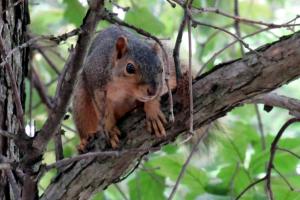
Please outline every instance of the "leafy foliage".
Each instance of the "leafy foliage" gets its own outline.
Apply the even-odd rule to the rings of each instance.
[[[262,176],[265,172],[266,163],[269,158],[269,149],[276,133],[284,122],[289,117],[287,111],[275,108],[270,113],[264,112],[260,105],[259,108],[263,123],[265,150],[262,145],[263,141],[258,126],[257,116],[253,104],[234,109],[225,117],[219,120],[217,128],[211,128],[206,147],[199,148],[187,168],[176,192],[175,199],[185,199],[189,200],[200,199],[226,200],[235,197],[248,185]],[[182,144],[178,141],[163,148],[161,152],[153,154],[143,161],[139,169],[118,185],[113,185],[103,192],[96,194],[93,200],[112,199],[123,199],[120,189],[129,199],[166,199],[171,191],[193,144],[193,139],[187,143]],[[133,24],[162,38],[170,38],[174,42],[183,13],[180,7],[173,8],[165,1],[158,0],[148,1],[131,0],[131,1],[120,0],[115,2],[123,6],[129,6],[130,10],[126,13],[112,5],[107,6],[129,23]],[[59,34],[72,30],[80,25],[87,8],[83,1],[71,0],[41,2],[40,5],[31,5],[32,19],[30,29],[35,34]],[[210,61],[212,55],[234,40],[230,35],[207,27],[198,27],[193,29],[193,69],[196,73],[204,64],[208,70],[218,63],[237,58],[241,56],[240,45],[237,43]],[[295,0],[288,1],[280,0],[257,1],[243,0],[240,4],[240,16],[262,21],[281,23],[293,18],[300,6],[299,2]],[[286,152],[278,151],[275,158],[276,169],[280,171],[295,188],[300,188],[299,169],[299,160]],[[35,50],[32,65],[38,73],[45,84],[49,84],[47,91],[50,96],[55,94],[57,79],[57,75],[42,56]],[[50,59],[62,71],[64,60],[68,54],[68,49],[74,42],[76,38],[72,38],[59,46],[55,46],[45,43],[40,44]],[[65,132],[63,139],[65,156],[71,156],[76,154],[76,146],[79,141],[71,118],[63,121]],[[290,190],[282,178],[274,171],[272,179],[272,185],[276,199],[294,200],[300,198],[299,193]],[[300,125],[295,125],[290,128],[281,140],[279,146],[300,155]],[[280,36],[291,32],[286,29],[277,29],[265,32],[245,40],[252,48],[276,40]],[[195,17],[201,21],[223,27],[234,33],[233,20],[213,13],[200,13]],[[46,108],[41,103],[37,93],[34,89],[32,99],[32,105],[37,108],[31,112],[38,130],[46,118]],[[195,0],[193,6],[211,7],[216,6],[228,13],[233,13],[233,1]],[[244,195],[242,199],[267,199],[262,183],[255,186]],[[299,81],[281,88],[278,92],[300,98]],[[40,180],[40,195],[57,172],[51,170]],[[260,27],[242,23],[241,28],[242,37],[258,30]],[[54,161],[54,144],[50,143],[43,162],[50,163]],[[183,39],[181,54],[182,59],[187,59],[187,36],[185,32]],[[108,25],[107,23],[100,23],[99,29]],[[30,85],[27,81],[27,94],[29,94]],[[28,97],[25,105],[30,105]]]

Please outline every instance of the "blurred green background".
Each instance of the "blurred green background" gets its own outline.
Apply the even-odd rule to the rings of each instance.
[[[266,148],[262,146],[261,132],[258,125],[257,113],[254,105],[245,105],[234,110],[218,121],[218,124],[210,128],[208,139],[200,144],[188,167],[175,195],[175,199],[200,200],[227,200],[237,196],[245,187],[258,178],[263,176],[265,171],[265,165],[269,157],[269,149],[274,136],[286,120],[290,118],[288,111],[277,108],[268,113],[264,111],[262,105],[258,106],[262,121],[264,137]],[[111,186],[103,192],[96,194],[92,199],[96,200],[105,199],[117,200],[122,199],[140,199],[145,200],[166,199],[173,187],[180,171],[194,143],[194,138],[182,144],[183,138],[179,138],[177,141],[164,147],[162,151],[149,155],[140,165],[138,169],[122,182]],[[106,7],[116,13],[124,20],[148,31],[160,38],[169,39],[172,48],[176,38],[179,25],[182,19],[183,11],[179,6],[172,8],[166,0],[119,0],[113,2],[125,7],[130,6],[128,13],[123,11],[107,1]],[[72,30],[80,25],[87,9],[87,3],[83,0],[48,0],[40,1],[30,0],[31,21],[30,28],[32,35],[59,35]],[[210,59],[214,54],[235,39],[231,36],[223,32],[207,27],[199,26],[192,29],[193,69],[195,75],[203,65],[206,71],[212,68],[216,64],[241,57],[240,45],[237,43],[224,51],[214,59]],[[31,65],[37,72],[42,81],[47,87],[47,92],[50,97],[55,94],[58,75],[48,63],[48,57],[60,72],[68,55],[68,50],[76,41],[76,37],[72,37],[58,46],[52,43],[41,41],[34,46]],[[239,0],[239,7],[240,15],[245,18],[272,23],[285,23],[300,14],[300,0]],[[300,189],[300,161],[286,152],[277,151],[275,161],[276,167],[296,189]],[[244,41],[253,48],[278,40],[281,36],[290,34],[300,28],[291,29],[285,28],[273,29],[248,38]],[[71,117],[63,122],[64,133],[63,138],[64,156],[68,157],[77,154],[76,146],[79,142]],[[300,192],[292,191],[280,176],[274,172],[272,179],[272,186],[276,200],[293,200],[300,199]],[[288,129],[278,145],[300,154],[300,124],[295,124]],[[47,110],[41,101],[35,89],[33,89],[31,105],[32,109],[31,116],[37,130],[41,128],[47,117]],[[212,13],[194,15],[197,20],[225,28],[235,34],[232,19]],[[216,7],[228,13],[233,14],[234,0],[195,0],[193,5],[197,7]],[[300,99],[299,81],[294,81],[277,90],[277,93]],[[264,190],[264,184],[259,184],[248,191],[241,199],[267,199]],[[41,180],[39,184],[39,190],[41,195],[56,173],[55,169],[47,173]],[[241,35],[246,36],[264,27],[262,26],[241,23]],[[48,163],[55,162],[54,145],[51,141],[43,162]],[[181,51],[181,58],[187,60],[188,54],[187,34],[185,31]],[[27,110],[27,124],[30,120],[30,98],[27,98],[26,106]],[[106,22],[101,22],[98,26],[99,31],[110,24]],[[28,79],[26,83],[27,95],[31,91]],[[39,48],[45,55],[41,54]]]

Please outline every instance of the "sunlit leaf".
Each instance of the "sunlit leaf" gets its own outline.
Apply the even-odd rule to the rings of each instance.
[[[173,155],[160,157],[152,159],[148,164],[152,166],[152,167],[156,167],[160,168],[155,172],[163,176],[168,176],[171,180],[176,181],[181,169],[183,164],[184,164],[184,160],[183,157],[177,154],[178,155]],[[204,191],[204,187],[208,181],[207,175],[204,172],[204,171],[193,166],[189,165],[187,167],[183,177],[182,178],[181,183],[189,187],[190,190],[195,190],[200,194]]]
[[[83,19],[85,12],[85,8],[77,1],[79,0],[63,0],[66,6],[64,14],[65,19],[74,24],[78,27],[81,23]]]

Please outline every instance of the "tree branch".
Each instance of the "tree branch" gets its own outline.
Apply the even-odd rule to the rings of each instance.
[[[252,99],[245,101],[251,103],[264,104],[270,106],[278,107],[283,108],[288,110],[290,114],[296,117],[300,117],[300,100],[288,97],[274,93],[268,93],[270,94],[266,94],[258,96]]]
[[[241,105],[246,100],[271,91],[279,87],[284,84],[293,80],[300,76],[300,32],[289,36],[283,37],[278,41],[264,46],[256,50],[260,54],[252,53],[246,54],[243,58],[216,66],[213,70],[202,75],[194,81],[193,88],[194,100],[194,129],[198,128],[215,120],[223,116],[235,107]],[[136,161],[148,152],[142,151],[123,156],[106,159],[90,159],[77,161],[67,168],[61,171],[61,173],[46,190],[41,199],[75,199],[79,196],[84,199],[88,199],[95,191],[103,190],[109,185],[122,179],[121,177],[134,167]],[[179,135],[184,133],[188,128],[187,120],[189,115],[189,111],[181,108],[181,104],[176,101],[175,110],[176,120],[174,124],[169,124],[166,128],[167,132],[167,137],[163,139],[159,139],[154,136],[147,133],[144,128],[145,116],[142,111],[129,114],[119,125],[121,131],[127,135],[121,140],[120,150],[125,149],[138,148],[147,149],[164,145],[172,141]],[[165,95],[162,99],[163,112],[167,112],[167,98]],[[107,143],[99,137],[94,143],[101,147]],[[105,146],[102,150],[108,149]]]

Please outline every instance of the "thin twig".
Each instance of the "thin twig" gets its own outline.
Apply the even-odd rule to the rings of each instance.
[[[187,15],[186,11],[184,11],[184,15],[180,24],[178,32],[176,39],[175,45],[173,51],[173,56],[174,62],[176,73],[176,80],[178,85],[179,79],[180,79],[182,75],[180,63],[180,54],[179,56],[180,51],[180,47],[182,40],[183,32],[187,22]]]
[[[129,11],[130,7],[125,7],[118,5],[115,1],[111,0],[108,1],[111,3],[111,4],[119,9],[123,10],[125,12]]]
[[[288,153],[299,159],[300,159],[300,155],[299,155],[295,153],[290,150],[284,148],[276,147],[277,150],[283,151]]]
[[[54,137],[55,143],[55,153],[56,161],[62,160],[64,157],[63,152],[62,137],[62,133],[61,135],[62,131],[60,127]]]
[[[240,40],[234,40],[226,45],[221,49],[213,54],[206,62],[199,71],[196,76],[199,76],[209,63],[211,62],[224,51],[233,45]],[[263,28],[252,33],[242,37],[241,40],[243,40],[249,37],[251,37],[260,33],[267,31],[271,29],[282,28],[280,27],[266,27],[268,28]],[[285,24],[289,24],[293,22],[295,20],[299,18],[299,16],[298,16],[293,19],[285,23]]]
[[[237,15],[232,15],[225,12],[217,8],[197,8],[193,7],[192,10],[195,14],[196,11],[201,12],[199,13],[206,12],[215,13],[232,19],[236,21],[241,22],[252,24],[262,25],[267,27],[270,28],[279,28],[288,27],[299,26],[300,24],[295,24],[285,23],[281,24],[267,23],[266,22],[253,20],[241,17]],[[298,14],[295,18],[291,20],[294,21],[300,17]]]
[[[176,7],[176,3],[175,3],[170,0],[166,0],[174,9]]]
[[[18,139],[17,135],[14,134],[10,132],[3,130],[0,129],[0,135],[10,139],[17,140]]]
[[[241,38],[241,34],[239,21],[235,19],[234,21],[234,25],[236,33],[236,35],[240,38]],[[239,16],[239,0],[234,0],[234,12],[235,16]],[[240,45],[240,50],[243,57],[245,54],[244,50],[243,45],[240,41],[239,43]]]
[[[193,96],[192,79],[192,54],[191,31],[191,20],[189,16],[188,19],[187,23],[188,31],[188,36],[189,56],[189,110],[190,114],[189,129],[190,134],[194,135],[193,124],[194,123],[193,116]],[[187,7],[191,5],[189,4],[187,4],[187,6],[186,10],[190,9]]]
[[[267,177],[265,175],[264,177],[259,179],[255,181],[249,185],[243,190],[242,191],[235,199],[235,200],[239,200],[246,192],[257,184],[261,182],[266,180]]]
[[[57,45],[61,42],[66,40],[69,38],[79,34],[82,33],[81,29],[78,29],[78,28],[66,33],[57,36],[49,35],[43,35],[34,37],[30,36],[31,38],[31,39],[9,51],[6,56],[0,64],[0,66],[4,66],[7,60],[16,52],[20,50],[28,47],[40,40],[47,40],[54,41],[56,44]]]
[[[125,194],[117,183],[114,184],[114,185],[119,192],[121,196],[122,196],[124,200],[129,200],[126,196],[126,194]]]
[[[197,74],[196,76],[199,76],[207,66],[210,62],[211,62],[217,57],[224,51],[239,41],[240,40],[235,40],[231,42],[226,45],[221,49],[213,54],[203,65],[201,69]],[[265,31],[270,29],[268,28],[263,28],[265,29],[261,29],[252,33],[248,35],[244,36],[241,38],[242,40],[260,33]]]
[[[47,93],[47,89],[46,89],[44,84],[41,80],[38,73],[35,69],[32,62],[31,70],[32,70],[31,76],[29,76],[30,80],[33,81],[33,85],[37,92],[40,98],[42,103],[45,104],[49,111],[50,110],[53,108],[52,101]],[[35,109],[36,107],[36,105],[35,105],[30,109]]]
[[[66,158],[58,161],[54,163],[50,164],[46,166],[45,167],[46,170],[49,170],[53,168],[60,168],[70,164],[76,161],[83,160],[81,159],[86,159],[98,157],[108,157],[106,156],[113,157],[119,157],[125,154],[129,154],[134,153],[146,151],[156,151],[160,149],[161,148],[153,148],[143,149],[137,148],[139,149],[130,149],[118,151],[105,151],[91,152],[75,156],[71,158]]]
[[[254,105],[257,118],[259,131],[261,136],[261,140],[262,150],[265,150],[266,146],[265,137],[263,125],[259,109],[257,104]]]
[[[66,58],[61,55],[61,53],[60,53],[56,50],[52,48],[50,48],[47,50],[54,54],[57,58],[59,58],[61,61],[66,62]],[[38,46],[38,45],[34,45],[35,48],[40,46]]]
[[[35,134],[33,133],[32,132],[32,124],[33,126],[32,121],[32,105],[33,89],[33,82],[32,78],[30,78],[29,83],[30,81],[29,98],[29,133],[27,133],[28,135],[32,136]],[[31,77],[33,76],[33,68],[32,64],[29,64],[29,77]]]
[[[275,137],[271,145],[270,152],[270,156],[269,161],[267,165],[266,176],[266,187],[269,198],[272,200],[274,199],[273,196],[273,194],[271,186],[271,172],[273,168],[273,162],[274,160],[277,147],[277,143],[278,143],[282,135],[287,128],[292,124],[296,122],[300,122],[300,119],[296,118],[291,118],[293,119],[288,120],[281,128]]]
[[[276,172],[283,180],[287,185],[291,191],[294,191],[294,188],[293,187],[287,179],[277,168],[273,166],[274,171],[276,171]]]
[[[240,38],[234,34],[227,30],[223,28],[210,24],[193,19],[191,14],[188,15],[191,17],[193,23],[192,26],[197,26],[197,25],[210,27],[224,32],[233,37],[238,41],[242,43],[244,47],[248,49],[250,51],[255,53],[259,55],[259,53],[251,48],[250,48],[248,44],[244,42],[242,38]]]
[[[36,48],[37,50],[42,56],[49,65],[57,75],[60,75],[60,72],[58,68],[57,67],[48,56],[41,48],[38,47]]]
[[[136,175],[135,181],[135,185],[137,197],[138,200],[139,200],[143,199],[141,197],[142,195],[141,190],[140,175],[138,172]]]
[[[234,188],[234,182],[237,175],[240,169],[240,162],[237,162],[233,173],[230,179],[229,183],[227,187],[230,188],[230,192],[232,193]]]
[[[185,172],[187,167],[190,162],[192,157],[196,151],[197,151],[198,147],[199,144],[206,135],[208,131],[208,129],[207,128],[206,132],[199,137],[193,147],[187,159],[183,165],[180,172],[175,184],[168,198],[168,200],[172,200],[175,194],[178,187],[179,183]]]
[[[67,130],[74,133],[76,133],[78,132],[74,129],[64,124],[62,124],[62,127]]]
[[[200,49],[199,57],[202,58],[204,53],[204,50],[207,44],[215,37],[220,33],[221,33],[223,32],[219,30],[215,30],[213,33],[208,36],[204,42],[200,43],[201,51]],[[224,28],[224,29],[232,27],[232,24],[228,24],[221,27]],[[201,58],[200,60],[202,60]]]

